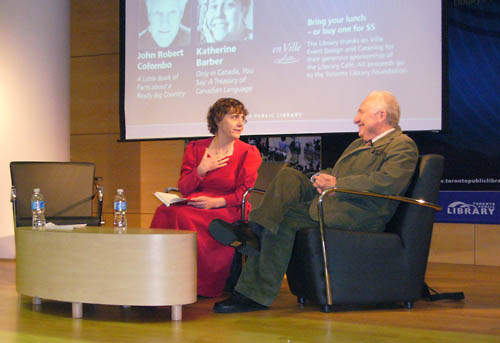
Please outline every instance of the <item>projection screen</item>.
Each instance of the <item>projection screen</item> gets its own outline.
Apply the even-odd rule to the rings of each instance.
[[[442,1],[435,0],[145,0],[121,0],[121,57],[120,92],[121,138],[125,140],[200,137],[209,135],[205,118],[209,106],[221,97],[233,97],[242,101],[250,111],[245,129],[245,135],[314,134],[357,131],[353,118],[362,99],[372,90],[384,89],[393,92],[399,99],[402,111],[401,126],[404,130],[442,130],[443,103]]]

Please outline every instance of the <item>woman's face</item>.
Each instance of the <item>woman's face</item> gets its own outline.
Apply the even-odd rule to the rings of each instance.
[[[239,138],[243,131],[246,120],[246,116],[244,114],[236,113],[227,113],[218,124],[217,136],[222,136],[226,138],[235,139],[239,139]]]
[[[225,41],[238,40],[243,38],[245,30],[244,23],[244,9],[240,0],[209,0],[206,15],[206,23],[216,41]]]

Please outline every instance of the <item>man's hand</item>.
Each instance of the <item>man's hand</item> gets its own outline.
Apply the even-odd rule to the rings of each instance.
[[[208,209],[224,207],[226,203],[224,198],[216,198],[204,196],[200,196],[198,197],[190,198],[187,203],[189,205],[197,208],[204,209]]]
[[[229,156],[224,157],[222,158],[218,158],[213,156],[209,156],[208,151],[208,149],[206,149],[201,161],[198,167],[197,168],[197,172],[200,177],[203,177],[210,171],[226,166],[228,162]]]
[[[313,185],[319,193],[320,195],[323,191],[336,185],[336,177],[333,176],[328,174],[317,174],[312,177]]]

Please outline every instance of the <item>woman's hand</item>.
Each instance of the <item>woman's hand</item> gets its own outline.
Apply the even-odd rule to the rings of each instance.
[[[227,204],[224,198],[216,198],[204,196],[200,196],[198,197],[190,198],[187,203],[189,205],[197,208],[204,209],[210,209],[223,207]]]
[[[312,177],[313,182],[313,186],[316,188],[317,192],[321,194],[323,191],[336,185],[336,177],[333,176],[328,174],[317,174]]]
[[[198,167],[197,168],[197,172],[200,177],[204,177],[208,172],[225,166],[228,164],[229,156],[224,156],[226,157],[219,158],[216,156],[210,156],[208,153],[208,149],[206,149],[201,161]]]

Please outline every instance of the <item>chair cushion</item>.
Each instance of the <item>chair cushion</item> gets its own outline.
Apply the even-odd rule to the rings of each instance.
[[[403,245],[398,235],[389,233],[360,232],[337,229],[326,229],[326,244],[328,248],[328,262],[330,270],[333,299],[333,304],[356,304],[379,303],[407,300],[407,292],[409,280],[408,264]],[[297,234],[292,257],[287,274],[288,281],[293,294],[307,298],[315,303],[323,305],[327,303],[325,288],[324,264],[322,255],[319,228],[300,229]]]

